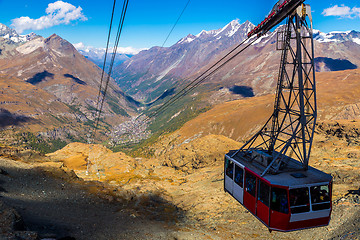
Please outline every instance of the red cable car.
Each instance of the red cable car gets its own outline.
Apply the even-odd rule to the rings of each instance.
[[[266,22],[259,25],[248,34],[265,33],[286,17],[288,17],[286,28],[282,35],[281,46],[282,54],[274,107],[274,112],[262,128],[240,149],[236,151],[231,151],[225,155],[224,174],[224,190],[230,194],[271,230],[284,231],[291,231],[328,225],[330,220],[332,208],[332,176],[314,168],[308,166],[313,139],[317,114],[314,56],[311,10],[310,6],[302,4],[303,0],[280,0],[275,7],[278,12],[273,11]]]
[[[290,231],[303,229],[313,227],[325,226],[329,224],[332,207],[331,201],[332,189],[332,176],[311,167],[307,170],[293,171],[290,169],[284,169],[281,173],[273,175],[268,174],[261,178],[262,169],[259,161],[250,162],[245,160],[237,155],[233,156],[236,151],[230,151],[225,157],[225,170],[224,189],[230,194],[271,230],[284,231]],[[287,166],[292,165],[299,165],[298,161],[290,158]]]

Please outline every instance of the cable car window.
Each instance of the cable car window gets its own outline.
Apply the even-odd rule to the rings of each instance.
[[[272,187],[271,194],[271,209],[275,211],[287,214],[289,213],[288,205],[287,190],[285,189],[280,188]]]
[[[240,186],[242,189],[243,187],[243,172],[244,172],[242,168],[237,165],[235,165],[235,176],[234,180],[236,184]]]
[[[251,194],[251,195],[255,197],[256,191],[256,177],[253,175],[249,173],[246,173],[245,183],[246,191]]]
[[[270,187],[262,181],[259,181],[258,188],[258,200],[265,204],[265,205],[269,207],[270,193]]]
[[[300,188],[290,189],[289,194],[290,192],[290,205],[291,213],[295,214],[298,213],[309,212],[310,210],[309,190],[307,187],[305,188]]]
[[[315,211],[326,209],[329,209],[330,207],[330,201],[329,186],[327,185],[324,185],[320,186],[315,186],[310,188],[311,196],[312,210]]]
[[[232,179],[233,179],[233,165],[234,165],[233,161],[228,160],[227,158],[226,161],[226,175]]]

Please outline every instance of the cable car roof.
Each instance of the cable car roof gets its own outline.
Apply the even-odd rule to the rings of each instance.
[[[298,167],[301,167],[300,163],[294,159],[290,159],[288,167],[282,170],[282,172],[277,174],[267,174],[262,177],[260,177],[264,169],[259,165],[254,162],[250,162],[245,160],[238,156],[231,157],[236,151],[232,149],[226,156],[235,162],[239,163],[248,169],[256,174],[261,178],[266,180],[272,185],[286,186],[291,188],[304,186],[305,185],[317,185],[323,183],[328,183],[332,181],[332,176],[328,174],[309,166],[307,171],[302,170]]]
[[[259,33],[264,34],[284,20],[284,19],[300,5],[306,0],[284,0],[282,1],[278,1],[278,2],[265,20],[258,25],[251,31],[248,33],[248,37],[250,37],[254,35]]]

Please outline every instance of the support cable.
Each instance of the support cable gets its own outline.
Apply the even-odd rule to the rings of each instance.
[[[105,70],[105,68],[107,57],[109,46],[111,34],[113,21],[114,13],[115,12],[116,0],[114,0],[113,7],[112,11],[110,24],[109,29],[107,41],[105,54],[104,59],[104,61],[102,69],[101,79],[98,93],[96,105],[96,114],[98,113],[98,109],[100,101],[101,94],[103,82]]]
[[[94,137],[98,128],[99,122],[101,116],[104,103],[106,96],[109,83],[111,76],[112,70],[114,63],[118,46],[123,27],[125,17],[129,1],[130,0],[124,0],[123,6],[121,14],[119,23],[115,42],[114,46],[111,60],[109,69],[105,83],[104,91],[103,96],[100,102],[100,106],[95,124],[95,130],[92,134],[92,137]]]
[[[179,21],[189,4],[191,0],[188,0],[185,6],[178,17],[176,21],[172,27],[166,38],[161,46],[162,49],[165,45],[170,36],[175,28]],[[144,76],[148,74],[150,69],[157,58],[158,58],[160,49],[159,48],[154,58],[144,75]]]

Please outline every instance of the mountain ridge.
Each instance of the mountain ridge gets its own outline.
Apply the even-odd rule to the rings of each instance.
[[[15,128],[15,134],[24,134],[21,138],[27,138],[33,135],[41,142],[45,139],[55,140],[60,139],[67,142],[75,140],[86,142],[88,133],[93,131],[96,114],[97,100],[102,70],[78,52],[72,44],[54,33],[46,39],[40,36],[25,42],[17,43],[0,37],[1,56],[0,61],[0,82],[3,102],[0,107],[7,114],[2,114],[3,118],[26,120],[19,123]],[[110,78],[107,95],[105,100],[100,123],[99,138],[104,138],[106,134],[112,127],[122,123],[137,115],[138,103],[134,101],[121,90],[112,78]],[[12,126],[5,126],[4,131],[10,142],[13,141],[10,130]],[[29,136],[26,132],[32,132]]]
[[[13,29],[1,23],[0,24],[0,37],[11,40],[12,41],[16,43],[20,43],[29,41],[37,37],[37,36],[39,36],[32,32],[32,33],[25,35],[20,35]]]
[[[141,52],[114,69],[114,77],[118,84],[127,92],[138,100],[142,100],[151,99],[146,95],[152,95],[152,97],[156,97],[164,92],[169,84],[173,84],[185,75],[190,75],[200,70],[203,66],[208,64],[214,60],[218,54],[235,44],[242,41],[246,38],[247,30],[253,26],[249,21],[240,24],[236,19],[224,27],[217,30],[207,31],[203,31],[196,36],[190,35],[181,39],[173,45],[167,48],[154,47],[148,50],[141,51]],[[141,83],[146,82],[146,86]],[[223,41],[226,37],[227,41]]]
[[[115,68],[114,78],[121,88],[139,101],[148,101],[155,99],[172,86],[180,84],[176,83],[182,79],[193,78],[208,66],[227,53],[236,44],[247,38],[247,34],[254,26],[251,22],[247,21],[240,24],[238,20],[233,20],[222,28],[216,30],[202,31],[196,35],[189,34],[181,39],[173,45],[166,48],[154,47],[148,50],[143,51],[124,62]],[[358,53],[360,53],[360,32],[353,31],[343,32],[333,32],[330,34],[323,33],[318,30],[314,30],[314,34],[316,49],[315,56],[317,71],[327,71],[353,69],[355,67],[360,66],[360,58]],[[251,48],[253,50],[247,50],[245,57],[239,56],[235,61],[244,63],[242,68],[249,68],[249,70],[241,72],[230,70],[232,68],[226,66],[217,76],[218,80],[222,74],[221,79],[226,81],[215,81],[224,85],[229,88],[235,85],[244,85],[255,89],[260,87],[254,85],[254,80],[249,86],[249,81],[244,81],[241,76],[253,76],[253,78],[263,78],[263,74],[257,70],[261,70],[269,75],[277,71],[278,63],[280,54],[275,51],[276,35],[279,28],[281,31],[282,25],[275,30],[268,33],[257,40]],[[267,78],[261,81],[270,87],[265,88],[263,86],[257,93],[269,92],[274,83],[274,79]],[[343,68],[335,68],[333,59],[342,64]],[[213,82],[215,77],[211,77],[209,82]],[[235,71],[239,77],[234,79]],[[268,69],[263,70],[266,64]],[[225,78],[234,80],[228,81]],[[236,67],[240,68],[238,63]],[[268,56],[270,52],[272,56]]]

